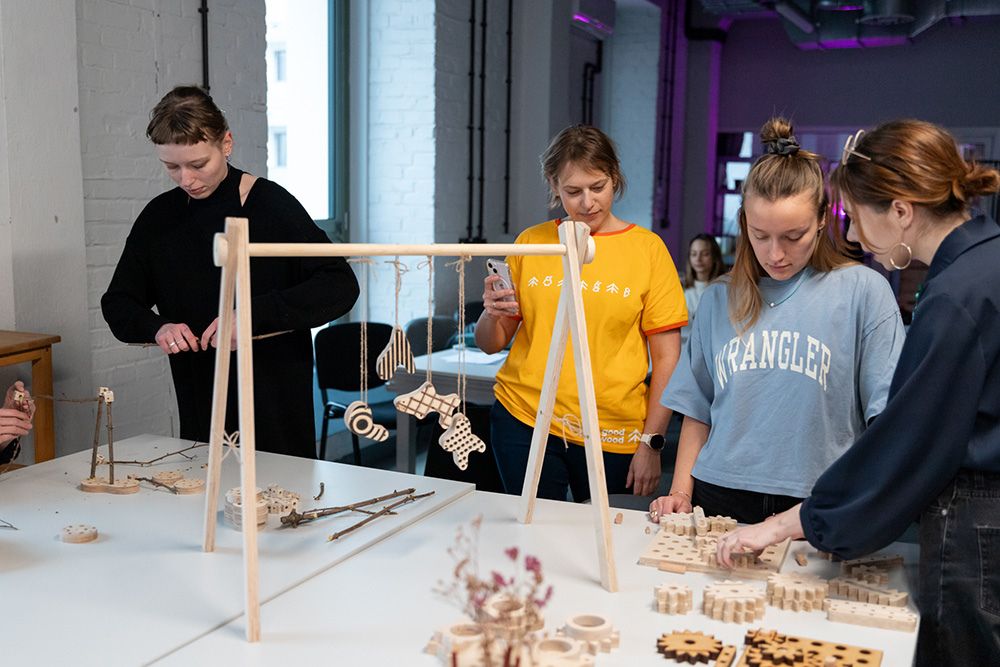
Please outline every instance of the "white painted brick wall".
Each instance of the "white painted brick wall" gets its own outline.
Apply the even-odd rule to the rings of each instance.
[[[352,240],[376,243],[430,243],[434,241],[435,160],[435,90],[434,86],[435,0],[375,0],[369,4],[368,173],[367,238]],[[418,269],[421,258],[401,258],[410,270],[404,277],[399,297],[400,307],[398,322],[403,327],[411,318],[427,316],[427,268]],[[369,272],[368,288],[369,320],[395,323],[394,270],[380,261],[376,267],[377,283]],[[438,259],[434,269],[439,272],[444,264]]]
[[[100,313],[100,298],[108,286],[133,220],[152,197],[174,186],[156,159],[154,147],[144,136],[150,110],[165,93],[178,84],[202,83],[200,3],[186,0],[77,0],[81,137],[85,206],[89,308],[95,384],[110,386],[116,391],[115,434],[119,439],[142,433],[177,434],[176,405],[166,357],[159,351],[128,347],[114,339]],[[210,79],[211,93],[225,113],[235,137],[234,164],[252,173],[265,174],[266,154],[264,0],[213,0],[209,5]]]
[[[652,223],[652,190],[654,170],[653,166],[656,130],[656,111],[660,30],[660,9],[653,6],[618,5],[615,16],[615,30],[612,38],[605,43],[605,68],[609,92],[605,95],[606,115],[605,129],[619,147],[619,157],[628,187],[625,197],[614,206],[615,214],[626,221],[650,228]]]

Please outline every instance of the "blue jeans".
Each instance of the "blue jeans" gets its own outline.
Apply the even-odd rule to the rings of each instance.
[[[916,662],[918,667],[939,667],[951,665],[966,667],[997,665],[1000,660],[1000,473],[961,470],[957,476],[924,512],[920,522],[920,563],[919,602],[921,617]]]
[[[573,443],[567,445],[560,437],[549,434],[547,441],[543,465],[536,497],[563,501],[567,500],[567,487],[572,491],[573,499],[579,503],[590,499],[590,492],[585,451],[584,447]],[[491,430],[491,443],[506,493],[516,495],[522,494],[534,426],[523,423],[511,415],[499,402],[495,402],[490,412]],[[633,455],[603,452],[606,483],[608,494],[627,494],[632,492],[624,487]]]
[[[730,517],[741,523],[753,524],[761,522],[773,515],[784,511],[802,502],[802,498],[770,494],[740,489],[734,489],[711,484],[695,478],[692,504],[701,506],[707,516],[721,515]]]

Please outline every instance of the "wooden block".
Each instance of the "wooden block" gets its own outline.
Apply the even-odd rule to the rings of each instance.
[[[107,477],[95,477],[93,478],[88,478],[81,481],[80,486],[81,491],[89,493],[103,493],[105,485],[109,482]]]
[[[140,489],[140,484],[138,480],[126,478],[124,479],[116,479],[115,484],[110,484],[107,477],[86,478],[80,482],[80,487],[82,491],[90,493],[106,493],[116,495],[129,495],[137,493]]]
[[[98,531],[96,527],[90,525],[78,524],[67,526],[61,529],[61,538],[63,542],[70,543],[85,543],[93,541],[98,538]]]
[[[806,567],[808,563],[807,557],[804,554],[800,553],[795,555],[795,560],[800,567]]]
[[[691,589],[686,585],[675,583],[666,583],[654,588],[654,598],[659,612],[672,615],[679,614],[685,614],[693,609],[693,597]]]
[[[827,618],[832,621],[878,628],[913,632],[917,627],[917,615],[904,608],[894,607],[842,600],[833,600],[828,598],[824,602],[824,608],[827,612]]]
[[[695,531],[697,535],[702,536],[706,535],[708,531],[708,523],[703,508],[700,506],[695,506],[692,513],[693,515],[692,519],[695,527]]]
[[[157,472],[152,475],[152,478],[155,482],[169,486],[171,486],[175,483],[183,478],[183,473],[175,470],[166,470]]]
[[[737,667],[776,667],[780,665],[803,665],[829,667],[880,667],[882,660],[882,651],[782,634],[772,630],[759,630],[746,632],[745,641],[747,648],[742,655]]]
[[[665,571],[680,574],[686,574],[687,570],[687,566],[682,564],[678,564],[666,561],[663,561],[658,564],[658,569],[661,571]]]
[[[851,578],[876,586],[887,589],[889,584],[889,571],[872,566],[860,565],[852,567],[849,574]]]
[[[614,523],[619,525],[622,524],[623,518],[623,514],[620,512],[615,515]]]
[[[829,585],[826,580],[818,577],[802,574],[775,574],[768,577],[766,593],[768,603],[779,608],[798,612],[818,610],[822,607],[822,602],[829,590]]]
[[[202,493],[205,489],[205,481],[198,478],[183,478],[174,483],[173,487],[178,495],[190,495]]]
[[[830,580],[830,592],[859,602],[898,607],[905,606],[908,600],[908,594],[894,589],[886,589],[854,579],[841,577]]]
[[[765,596],[765,591],[755,586],[738,581],[727,581],[715,584],[711,584],[705,587],[703,599],[703,614],[717,620],[740,623],[758,621],[764,616]]]
[[[734,645],[725,645],[720,652],[714,664],[714,667],[731,667],[737,653],[737,647]]]
[[[678,662],[687,662],[692,665],[698,662],[705,663],[718,657],[722,651],[722,642],[711,635],[706,635],[700,632],[686,631],[664,634],[657,642],[657,650],[667,658],[672,658]]]
[[[662,562],[667,562],[676,565],[685,565],[688,571],[724,573],[728,576],[766,580],[769,575],[779,573],[791,540],[769,547],[758,557],[750,555],[743,557],[739,567],[732,570],[725,570],[718,565],[716,557],[717,536],[722,534],[711,530],[704,536],[695,535],[693,524],[691,528],[691,534],[672,532],[676,529],[684,530],[682,521],[670,522],[665,526],[661,519],[661,528],[640,555],[639,564],[658,568]],[[719,525],[730,526],[728,517],[719,517]],[[715,523],[715,517],[708,517],[707,521],[710,527]]]
[[[856,559],[847,560],[842,562],[842,573],[849,574],[852,568],[860,565],[864,565],[884,569],[889,569],[903,566],[904,562],[901,556],[893,554],[886,554],[882,555],[874,555]]]
[[[651,533],[651,530],[649,526],[646,526],[645,528],[645,532],[647,535]]]

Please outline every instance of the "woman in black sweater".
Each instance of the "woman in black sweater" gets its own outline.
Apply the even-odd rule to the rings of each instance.
[[[198,87],[177,87],[165,96],[152,111],[147,135],[157,147],[158,157],[178,187],[156,197],[144,209],[133,226],[114,275],[102,301],[102,312],[116,338],[126,342],[156,342],[169,356],[178,403],[181,438],[205,441],[209,438],[215,355],[206,352],[213,348],[236,350],[235,326],[232,341],[217,340],[220,269],[213,263],[213,237],[224,230],[225,217],[248,217],[251,243],[326,243],[330,242],[295,198],[276,183],[242,172],[227,163],[234,142],[224,117],[209,95]],[[355,275],[343,258],[259,258],[251,259],[252,335],[289,332],[253,342],[256,446],[259,450],[315,458],[315,433],[312,390],[312,343],[309,329],[336,319],[350,310],[359,295]],[[235,361],[231,365],[226,431],[238,430]]]

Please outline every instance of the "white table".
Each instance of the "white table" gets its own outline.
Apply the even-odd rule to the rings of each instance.
[[[508,355],[506,350],[490,356],[490,363],[465,363],[466,389],[467,402],[490,406],[494,400],[494,378]],[[459,393],[458,380],[461,368],[457,360],[457,350],[450,349],[433,353],[430,357],[433,384],[438,394]],[[398,412],[396,437],[397,449],[397,471],[415,473],[416,459],[416,446],[415,417],[406,413]],[[397,368],[394,375],[386,384],[386,388],[398,395],[415,390],[426,381],[428,354],[415,358],[415,370],[412,374]],[[480,350],[468,349],[467,355],[484,355]]]
[[[513,545],[541,559],[546,583],[554,585],[554,596],[545,611],[545,631],[551,634],[571,616],[588,612],[608,615],[621,632],[621,647],[596,658],[598,667],[672,665],[656,652],[656,641],[663,633],[679,630],[703,631],[741,648],[746,630],[763,627],[798,636],[884,650],[884,667],[911,665],[917,634],[827,622],[824,612],[797,613],[768,606],[763,622],[736,624],[716,622],[700,614],[701,588],[722,579],[702,574],[674,575],[636,564],[640,552],[652,537],[643,531],[647,523],[644,513],[625,510],[622,525],[612,525],[620,590],[614,594],[604,591],[599,580],[591,507],[538,499],[532,525],[521,525],[514,519],[518,498],[477,491],[423,519],[410,528],[262,605],[262,642],[248,645],[238,620],[177,650],[162,662],[167,665],[238,664],[242,665],[317,664],[430,667],[441,663],[422,651],[436,628],[456,621],[461,612],[431,594],[437,581],[450,579],[453,565],[445,551],[453,543],[456,527],[484,514],[480,551],[480,574],[485,577],[494,569],[507,576],[513,572],[502,550]],[[694,592],[695,611],[678,617],[655,612],[653,587],[670,580],[688,584]],[[903,555],[908,565],[894,574],[891,586],[908,590],[916,578],[917,546],[897,543],[889,551]],[[795,552],[815,552],[804,542],[794,544],[786,561],[786,571],[805,571],[829,577],[839,573],[839,565],[811,557],[807,568],[800,568],[793,560]]]
[[[0,529],[0,663],[10,665],[96,664],[132,665],[150,662],[221,626],[244,634],[243,608],[244,584],[241,534],[222,521],[224,490],[238,485],[239,467],[230,455],[223,464],[215,553],[202,552],[205,494],[179,496],[144,482],[139,494],[122,496],[83,493],[77,486],[90,472],[89,450],[7,473],[0,477],[0,516],[19,530]],[[302,495],[304,509],[342,505],[414,486],[419,494],[435,490],[435,495],[398,508],[397,515],[382,517],[332,543],[326,537],[359,521],[363,515],[338,515],[293,528],[283,527],[273,514],[259,536],[260,598],[263,604],[394,534],[474,490],[470,484],[258,452],[257,479],[263,489],[271,482]],[[147,460],[189,446],[192,442],[142,435],[114,444],[117,460]],[[181,470],[186,477],[204,477],[207,447],[196,450],[193,462],[174,456],[149,468],[116,464],[116,478],[132,473],[147,477],[160,470]],[[60,542],[60,528],[81,523],[97,526],[101,537],[87,545]],[[265,624],[262,628],[271,641],[280,641],[280,636]],[[320,501],[312,501],[322,480],[326,490]],[[333,605],[344,604],[345,598],[337,592]]]

